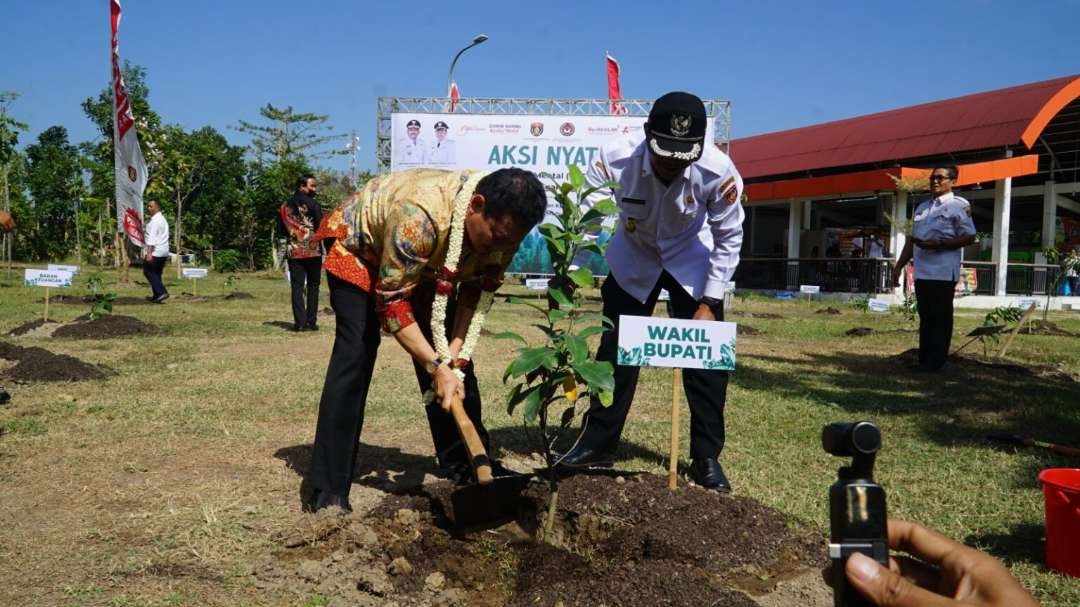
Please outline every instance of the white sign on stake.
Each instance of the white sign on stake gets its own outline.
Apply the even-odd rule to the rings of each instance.
[[[541,278],[537,279],[526,279],[525,284],[526,288],[532,290],[545,290],[549,288],[549,278]]]
[[[59,288],[70,287],[73,276],[71,272],[65,271],[61,271],[34,269],[25,269],[24,282],[25,286],[31,286]]]
[[[208,275],[208,270],[203,268],[182,268],[182,274],[184,278],[193,279],[206,278]]]
[[[820,293],[820,285],[800,285],[800,292],[806,294],[816,294]]]
[[[867,307],[870,312],[882,313],[886,313],[890,311],[890,305],[887,300],[876,298],[872,298],[868,300]]]
[[[80,274],[80,267],[76,265],[48,264],[47,268],[50,271],[64,271],[69,272],[74,275]]]
[[[1034,298],[1020,298],[1017,303],[1018,307],[1025,310],[1034,305],[1038,307],[1039,303],[1038,299]]]
[[[618,365],[728,370],[735,370],[736,322],[702,321],[622,315],[619,322],[618,349]]]

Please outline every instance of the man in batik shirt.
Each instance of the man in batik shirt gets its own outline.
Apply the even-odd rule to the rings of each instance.
[[[322,256],[322,246],[313,236],[323,216],[323,211],[315,199],[317,192],[317,182],[313,175],[308,174],[300,177],[297,181],[295,194],[279,208],[279,226],[287,237],[285,254],[287,259],[291,289],[291,297],[295,331],[318,331],[317,318]],[[304,298],[305,286],[306,290],[306,308]]]
[[[334,240],[324,262],[337,324],[335,339],[320,403],[311,467],[307,480],[314,492],[303,504],[312,511],[335,505],[346,511],[366,399],[380,341],[380,328],[393,336],[411,356],[422,393],[434,387],[435,399],[425,407],[439,463],[449,474],[468,470],[468,457],[448,410],[451,395],[463,396],[465,409],[486,448],[489,439],[481,420],[481,402],[472,363],[458,357],[482,290],[493,291],[524,236],[542,219],[546,204],[544,189],[533,174],[515,167],[488,173],[418,169],[385,175],[374,179],[324,219],[315,238]],[[431,319],[436,277],[447,262],[450,235],[455,226],[464,230],[464,241],[455,276],[443,277],[456,284],[456,294],[450,297],[444,328],[449,342],[450,360],[439,358],[432,343]],[[466,203],[464,221],[454,215],[455,205]],[[464,373],[464,382],[453,372],[456,367]]]

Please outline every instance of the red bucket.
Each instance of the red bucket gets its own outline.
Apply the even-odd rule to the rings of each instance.
[[[1042,471],[1038,477],[1042,484],[1045,498],[1046,550],[1046,566],[1080,578],[1080,468],[1057,468]]]

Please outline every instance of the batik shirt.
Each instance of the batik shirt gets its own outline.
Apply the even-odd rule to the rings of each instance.
[[[409,299],[416,286],[423,280],[433,280],[444,265],[448,247],[452,212],[456,197],[464,191],[471,195],[484,173],[472,171],[453,172],[431,169],[414,169],[389,174],[373,179],[325,218],[315,237],[336,239],[324,262],[327,272],[368,292],[374,291],[377,311],[384,329],[393,333],[415,322]],[[458,286],[458,302],[470,308],[475,305],[482,287],[494,289],[513,254],[496,252],[485,255],[473,254],[465,242],[454,281]]]

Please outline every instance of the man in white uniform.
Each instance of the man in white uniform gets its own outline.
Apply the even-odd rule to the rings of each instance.
[[[143,273],[152,287],[152,294],[149,299],[154,303],[163,303],[169,296],[161,277],[169,256],[169,227],[157,200],[152,200],[147,203],[147,208],[152,217],[146,226],[145,237],[145,246],[143,254]]]
[[[456,141],[446,138],[448,131],[448,125],[442,121],[437,121],[434,126],[435,136],[435,140],[430,149],[427,156],[427,160],[428,164],[437,166],[453,164],[455,158],[454,150]]]
[[[421,124],[418,120],[412,119],[407,122],[406,129],[407,136],[399,142],[395,152],[397,155],[398,164],[408,167],[415,167],[426,163],[426,148],[424,140],[419,137]]]
[[[698,320],[723,320],[723,293],[739,261],[744,213],[740,203],[743,181],[729,157],[706,139],[706,108],[697,96],[677,91],[656,99],[644,129],[646,138],[640,143],[622,142],[603,147],[599,160],[589,167],[586,178],[592,186],[615,180],[620,186],[611,193],[620,208],[619,223],[605,254],[611,271],[602,287],[603,313],[616,324],[602,338],[596,359],[616,362],[619,315],[651,316],[661,288],[669,292],[675,317]],[[724,413],[728,375],[726,371],[686,369],[682,377],[691,413],[691,477],[702,487],[730,492],[729,483],[717,459],[724,445]],[[563,455],[558,465],[565,471],[611,464],[635,392],[639,367],[616,365],[614,397],[610,408],[594,399],[584,419],[582,431],[573,447]]]
[[[922,372],[939,372],[945,364],[950,346],[953,327],[953,302],[955,286],[960,277],[962,248],[974,242],[976,231],[971,215],[971,206],[968,201],[952,193],[953,185],[958,175],[958,167],[949,165],[933,169],[930,176],[930,190],[933,198],[918,205],[914,213],[912,232],[893,270],[894,286],[899,286],[901,270],[913,259],[915,263],[915,290],[920,321],[919,352],[919,364],[914,370]]]

